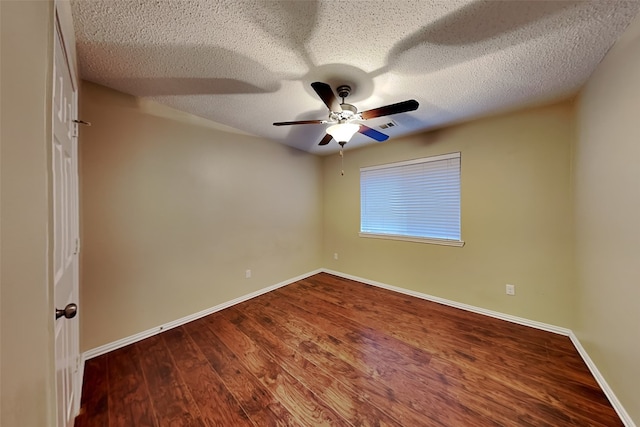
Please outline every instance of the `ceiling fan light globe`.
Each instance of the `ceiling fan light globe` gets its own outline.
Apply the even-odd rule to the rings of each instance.
[[[327,128],[327,133],[331,135],[336,141],[347,143],[359,129],[361,127],[357,124],[351,123],[343,123],[341,124],[336,124]]]

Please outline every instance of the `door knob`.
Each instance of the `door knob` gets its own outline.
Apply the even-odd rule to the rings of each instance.
[[[65,318],[70,319],[76,316],[77,312],[77,305],[73,303],[69,303],[64,309],[56,309],[56,319],[57,319],[64,316]]]

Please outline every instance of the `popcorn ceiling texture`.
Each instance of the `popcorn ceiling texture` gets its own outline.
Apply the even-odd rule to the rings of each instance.
[[[147,98],[230,127],[318,154],[333,153],[340,147],[334,142],[325,147],[316,146],[325,133],[326,125],[272,126],[272,122],[327,118],[327,109],[309,86],[312,81],[325,81],[334,87],[347,82],[354,89],[347,102],[353,103],[360,111],[409,99],[419,100],[418,111],[391,116],[398,126],[383,131],[392,138],[514,108],[552,102],[575,94],[639,10],[640,1],[606,0],[582,1],[475,1],[458,0],[332,1],[189,0],[159,1],[89,0],[72,2],[81,77],[126,93]],[[350,148],[376,142],[358,133],[346,146]],[[370,128],[388,122],[386,117],[367,121]]]

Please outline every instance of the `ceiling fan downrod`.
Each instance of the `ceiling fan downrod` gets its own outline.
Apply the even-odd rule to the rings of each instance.
[[[339,97],[343,99],[341,104],[345,104],[345,98],[349,96],[351,91],[351,87],[348,85],[342,85],[337,88],[337,92]]]

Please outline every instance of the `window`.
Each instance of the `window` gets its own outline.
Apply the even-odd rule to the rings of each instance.
[[[361,202],[361,237],[386,238],[458,246],[462,246],[460,219],[460,172],[461,156],[459,152],[444,155],[364,168],[360,168]]]

